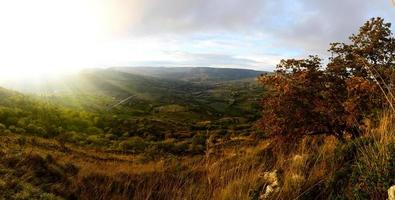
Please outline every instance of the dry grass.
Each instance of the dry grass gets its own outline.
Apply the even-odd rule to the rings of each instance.
[[[73,178],[73,183],[78,189],[73,191],[82,199],[127,199],[131,198],[138,199],[251,199],[255,194],[262,195],[264,189],[269,183],[264,179],[265,173],[278,169],[278,177],[284,180],[277,180],[282,184],[276,190],[278,199],[282,199],[285,194],[295,196],[304,188],[300,186],[305,182],[314,182],[324,174],[321,169],[314,169],[306,176],[305,170],[310,151],[315,148],[306,147],[306,145],[314,146],[318,144],[310,144],[308,139],[303,140],[293,154],[287,155],[281,153],[272,140],[263,141],[255,146],[244,146],[230,147],[215,151],[209,155],[209,159],[202,156],[178,158],[168,158],[149,162],[144,164],[140,163],[135,155],[125,155],[113,154],[102,151],[82,148],[67,145],[68,151],[64,152],[56,150],[60,148],[56,141],[51,140],[26,138],[27,143],[22,145],[9,145],[9,151],[21,151],[26,156],[33,152],[43,157],[50,155],[61,164],[71,163],[79,168],[79,174]],[[332,148],[333,140],[326,139],[323,152],[318,154],[326,155]],[[1,137],[9,142],[7,144],[18,144],[19,136]]]
[[[385,199],[387,186],[392,184],[395,178],[391,163],[395,156],[395,138],[392,133],[395,127],[394,118],[390,115],[385,115],[377,128],[371,130],[359,139],[345,143],[340,143],[332,136],[306,137],[295,143],[290,143],[276,139],[269,139],[261,141],[255,145],[251,145],[251,141],[247,137],[244,144],[239,137],[237,145],[223,145],[219,147],[210,147],[207,155],[188,157],[164,157],[160,159],[142,163],[138,155],[131,155],[109,152],[66,145],[67,151],[61,151],[61,146],[56,141],[36,138],[26,138],[26,143],[21,142],[20,136],[0,136],[0,143],[3,153],[11,155],[18,155],[20,160],[24,160],[23,156],[37,154],[44,158],[50,154],[59,166],[65,166],[70,163],[76,166],[80,170],[75,176],[69,177],[71,184],[65,189],[80,199],[167,199],[171,200],[184,199],[218,199],[222,200],[233,199],[333,199],[342,197],[352,199],[366,197],[377,199]],[[61,195],[61,193],[54,191],[46,191],[44,187],[39,190]]]

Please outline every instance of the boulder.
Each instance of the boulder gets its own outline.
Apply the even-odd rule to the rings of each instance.
[[[395,200],[395,185],[393,186],[391,186],[388,190],[388,200]]]

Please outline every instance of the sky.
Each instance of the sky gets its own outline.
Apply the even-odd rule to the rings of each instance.
[[[395,22],[395,9],[390,0],[34,0],[0,0],[0,78],[13,77],[22,77],[72,71],[90,67],[131,66],[198,66],[244,68],[262,70],[272,70],[281,59],[294,58],[302,58],[311,54],[326,57],[330,41],[346,42],[348,37],[358,29],[369,18],[379,16],[385,18],[387,22]]]

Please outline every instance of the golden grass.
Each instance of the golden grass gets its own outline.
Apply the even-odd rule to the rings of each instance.
[[[66,145],[68,152],[59,151],[59,144],[53,140],[35,138],[33,143],[30,137],[26,145],[18,145],[18,136],[2,136],[3,141],[8,140],[0,144],[3,147],[7,147],[9,151],[21,149],[26,154],[33,152],[44,156],[51,154],[60,164],[72,163],[80,169],[79,173],[73,180],[73,184],[79,187],[79,199],[159,199],[218,199],[222,200],[239,199],[243,200],[264,197],[270,184],[274,187],[273,192],[268,195],[267,199],[299,199],[311,194],[320,199],[331,198],[333,191],[326,191],[331,180],[341,167],[348,165],[358,174],[358,170],[365,174],[366,169],[373,172],[378,172],[379,176],[389,177],[388,162],[392,159],[389,144],[395,144],[393,132],[395,124],[392,115],[385,115],[377,128],[371,129],[362,138],[373,139],[373,144],[357,146],[357,160],[352,163],[344,163],[335,152],[340,149],[355,142],[353,141],[343,144],[334,137],[330,136],[306,137],[295,143],[290,144],[284,141],[273,139],[262,140],[255,145],[250,145],[250,138],[245,138],[246,144],[242,142],[238,145],[222,146],[217,149],[210,149],[207,155],[188,157],[165,157],[161,159],[143,163],[139,162],[139,155],[131,155],[109,152],[70,145]],[[388,186],[378,186],[371,189],[363,187],[371,196],[379,199],[383,199],[383,188]],[[269,173],[276,174],[278,186],[266,177]],[[354,197],[351,189],[345,189],[345,196]],[[317,187],[323,189],[316,194]],[[241,142],[244,138],[238,138]]]

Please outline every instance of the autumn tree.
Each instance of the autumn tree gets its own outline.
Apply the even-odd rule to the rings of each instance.
[[[332,55],[327,66],[323,66],[321,59],[316,56],[311,56],[307,59],[295,60],[297,59],[282,60],[274,73],[260,77],[260,82],[266,87],[268,91],[262,102],[263,112],[261,123],[261,127],[266,133],[285,136],[293,138],[309,134],[329,134],[334,135],[340,139],[347,133],[354,137],[360,136],[366,122],[374,119],[382,108],[391,104],[393,99],[391,89],[395,73],[394,68],[395,40],[390,29],[391,25],[380,18],[373,18],[364,24],[360,29],[359,33],[351,36],[349,44],[343,43],[332,43],[329,51]]]

